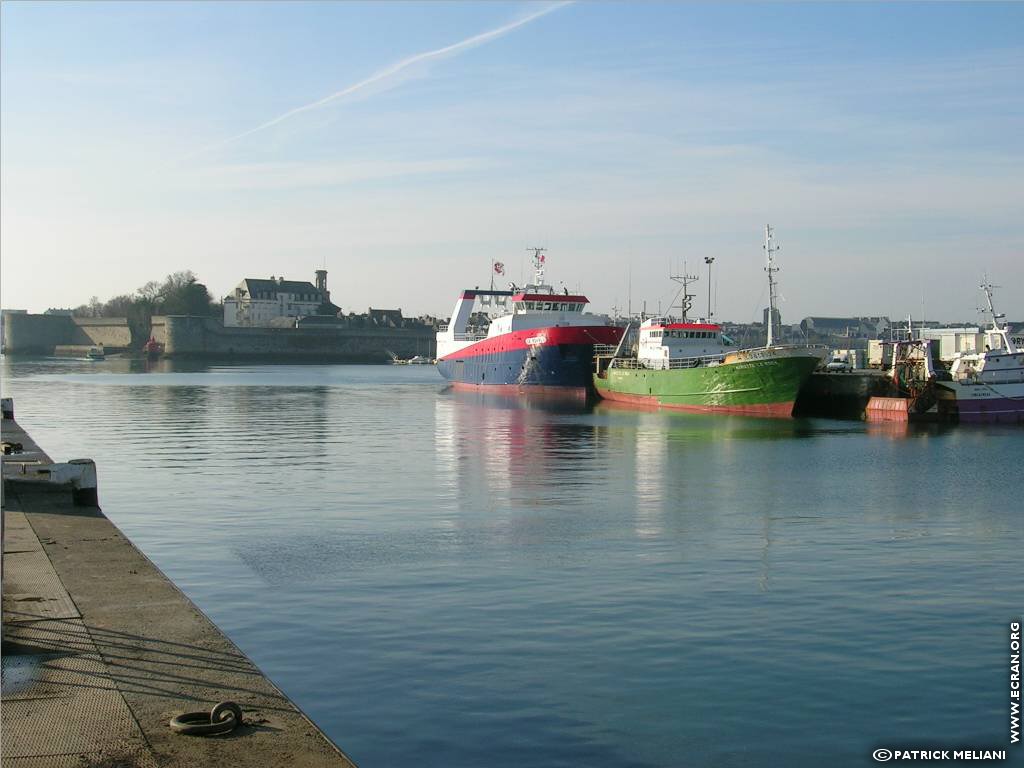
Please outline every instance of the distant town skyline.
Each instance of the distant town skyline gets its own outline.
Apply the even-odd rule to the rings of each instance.
[[[598,311],[666,307],[679,288],[667,278],[683,266],[696,275],[694,311],[707,309],[707,256],[714,257],[712,291],[719,319],[758,322],[767,301],[762,244],[764,224],[776,227],[784,324],[809,316],[890,316],[980,322],[982,275],[997,285],[998,310],[1018,320],[1024,298],[1024,120],[1019,81],[1024,68],[1024,6],[1017,4],[732,5],[581,3],[4,3],[0,8],[0,193],[0,304],[36,312],[125,294],[173,272],[190,268],[218,299],[247,277],[310,280],[326,264],[333,301],[347,311],[400,306],[406,315],[448,315],[459,289],[489,283],[492,260],[506,263],[505,282],[529,279],[528,247],[549,248],[548,278],[588,295]]]

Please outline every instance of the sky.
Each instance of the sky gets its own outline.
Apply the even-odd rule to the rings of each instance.
[[[126,294],[173,271],[190,269],[220,298],[245,277],[309,278],[326,264],[333,301],[347,311],[399,306],[406,315],[448,315],[460,289],[489,283],[492,260],[504,262],[509,280],[528,279],[527,248],[547,247],[549,281],[587,294],[598,311],[666,309],[677,289],[669,273],[697,273],[695,309],[706,315],[709,255],[717,319],[759,321],[767,295],[762,244],[765,223],[775,227],[784,323],[810,315],[880,315],[977,322],[983,274],[997,285],[997,309],[1024,318],[1024,4],[375,3],[321,2],[3,2],[0,6],[0,305],[37,311]]]

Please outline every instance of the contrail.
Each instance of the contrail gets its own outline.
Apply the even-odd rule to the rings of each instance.
[[[468,48],[493,40],[567,5],[571,4],[574,0],[564,0],[508,24],[476,35],[456,43],[437,49],[417,54],[399,61],[375,73],[363,80],[311,103],[294,108],[262,124],[217,143],[193,152],[189,157],[220,147],[278,124],[298,114],[319,108],[371,85],[386,79],[415,64],[459,52]]]

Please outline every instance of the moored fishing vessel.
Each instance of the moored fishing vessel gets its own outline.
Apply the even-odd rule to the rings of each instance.
[[[999,324],[1003,316],[995,311],[992,299],[992,286],[987,280],[980,286],[985,294],[992,325],[985,333],[985,351],[954,355],[949,367],[949,378],[937,382],[940,409],[954,412],[961,423],[1024,423],[1024,352],[1019,349],[1005,327]]]
[[[621,356],[618,349],[613,356],[597,358],[593,382],[598,394],[607,400],[690,411],[726,413],[779,417],[791,417],[797,393],[826,355],[826,348],[801,345],[778,345],[774,343],[773,322],[769,322],[766,347],[738,350],[730,349],[719,325],[708,322],[689,322],[686,317],[689,301],[684,282],[681,319],[658,317],[645,320],[639,327],[636,356]],[[770,306],[768,318],[774,318],[776,294],[773,257],[772,232],[769,226],[766,230]]]
[[[590,384],[594,345],[615,345],[620,339],[624,329],[614,325],[607,316],[584,312],[589,299],[582,295],[557,292],[544,282],[545,258],[544,249],[536,248],[533,257],[535,272],[534,282],[519,290],[513,283],[510,290],[464,290],[456,303],[449,323],[437,333],[437,367],[442,376],[460,388],[486,387],[490,391],[532,391],[551,390],[558,393],[585,394]],[[502,264],[492,267],[498,274],[502,274]]]

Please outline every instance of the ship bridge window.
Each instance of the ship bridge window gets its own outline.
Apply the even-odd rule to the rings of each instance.
[[[551,311],[551,302],[544,302],[543,309],[547,311]]]

